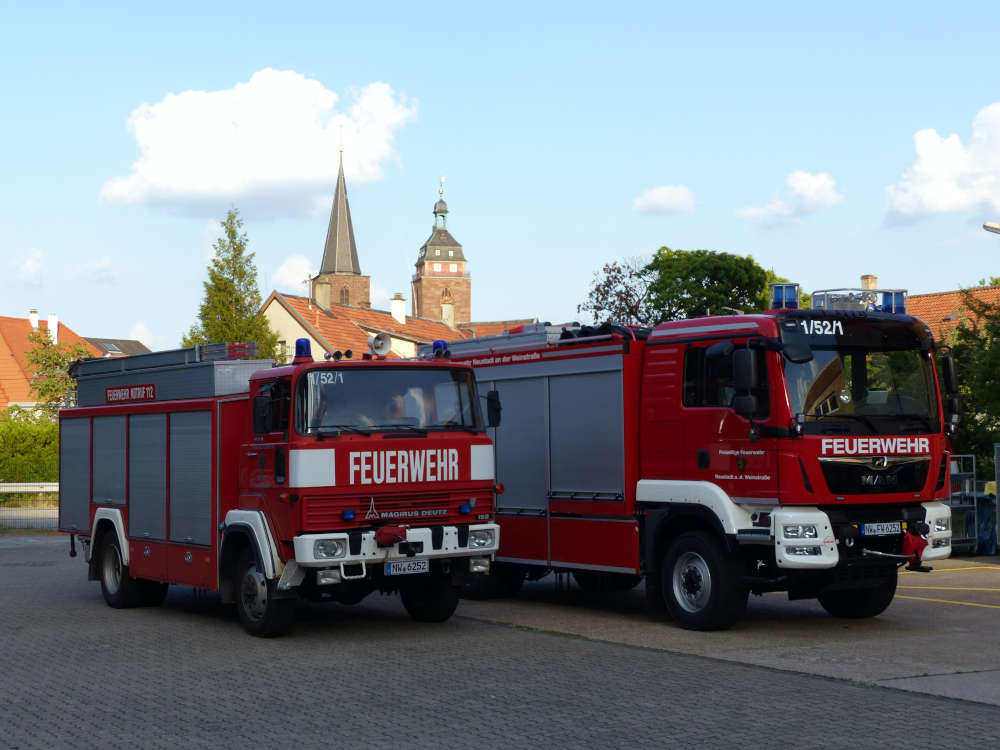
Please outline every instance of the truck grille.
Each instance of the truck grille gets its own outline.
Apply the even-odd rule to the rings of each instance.
[[[429,525],[467,523],[475,519],[478,514],[491,512],[491,497],[479,497],[471,513],[461,514],[459,508],[463,503],[469,502],[470,493],[459,494],[415,495],[401,494],[367,496],[324,496],[303,498],[302,519],[302,531],[309,532],[393,523],[409,525]],[[354,511],[354,520],[348,520],[344,518],[344,510]]]
[[[823,474],[830,492],[841,495],[876,494],[903,492],[919,492],[924,488],[929,470],[930,458],[926,456],[912,457],[897,457],[876,456],[852,458],[819,458]]]

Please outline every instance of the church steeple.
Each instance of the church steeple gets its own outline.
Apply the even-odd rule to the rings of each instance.
[[[360,268],[348,201],[343,165],[343,150],[341,147],[339,169],[320,273],[343,273],[360,275]]]

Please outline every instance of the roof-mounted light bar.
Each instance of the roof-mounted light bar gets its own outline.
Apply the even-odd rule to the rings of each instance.
[[[848,310],[902,314],[906,314],[906,299],[907,291],[903,289],[869,289],[846,288],[838,289],[816,290],[812,296],[812,309],[841,310]]]
[[[769,285],[769,296],[772,309],[798,309],[800,305],[799,302],[799,285],[794,283],[780,282],[771,282]]]

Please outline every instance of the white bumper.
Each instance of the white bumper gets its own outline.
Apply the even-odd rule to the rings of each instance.
[[[300,535],[294,538],[295,561],[299,567],[329,568],[334,566],[428,559],[445,559],[459,557],[494,557],[499,545],[499,526],[495,524],[477,524],[469,526],[469,535],[465,545],[460,544],[458,528],[454,526],[444,526],[442,542],[438,550],[432,547],[432,529],[428,527],[407,528],[405,540],[406,544],[422,543],[423,550],[411,556],[400,552],[398,543],[388,547],[378,547],[374,531],[363,532],[360,547],[356,553],[351,554],[348,533],[328,533]],[[343,542],[345,554],[337,558],[316,557],[314,553],[315,542],[321,540],[339,540]],[[474,532],[492,531],[492,543],[481,546],[473,546]]]
[[[789,569],[827,569],[835,567],[839,561],[839,554],[831,523],[827,514],[813,507],[775,509],[771,515],[775,554],[778,567]],[[804,525],[814,526],[817,532],[816,538],[794,538],[785,535],[786,526],[802,526]]]
[[[949,506],[940,502],[928,502],[923,504],[925,511],[925,520],[931,530],[927,536],[928,544],[921,557],[922,561],[929,561],[945,559],[949,557],[952,551],[951,542],[952,537],[951,520],[951,510]],[[936,522],[947,519],[947,530],[935,531]]]

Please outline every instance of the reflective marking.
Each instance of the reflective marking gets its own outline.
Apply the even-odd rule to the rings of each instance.
[[[974,591],[987,592],[1000,592],[1000,588],[974,587],[935,586],[899,586],[898,589],[911,589],[934,590]]]
[[[975,566],[951,568],[936,568],[929,572],[936,573],[972,570],[1000,570],[1000,566],[988,565],[983,565],[981,566]],[[902,571],[901,575],[915,574],[919,575],[923,575],[927,574],[917,571]]]
[[[1000,605],[984,604],[978,603],[947,600],[903,595],[899,595],[895,598],[903,599],[916,600],[965,606],[996,609],[1000,609]]]
[[[756,322],[748,323],[736,323],[696,326],[663,330],[655,330],[649,335],[649,339],[672,337],[693,333],[709,333],[727,331],[745,331],[750,330],[759,331],[759,327]]]

